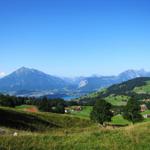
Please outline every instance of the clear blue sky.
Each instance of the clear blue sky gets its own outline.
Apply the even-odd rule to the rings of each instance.
[[[115,74],[127,69],[138,69],[142,68],[150,70],[150,0],[70,0],[1,0],[0,3],[0,72],[9,73],[22,66],[38,69],[53,75],[66,76],[75,76],[97,74],[102,74],[106,75]]]

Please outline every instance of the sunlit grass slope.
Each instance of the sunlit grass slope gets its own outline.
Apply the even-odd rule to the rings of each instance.
[[[68,132],[65,132],[65,130],[57,130],[50,132],[45,133],[29,134],[31,133],[25,134],[21,134],[16,137],[10,136],[11,135],[1,136],[0,139],[0,149],[3,150],[20,150],[18,149],[25,150],[71,150],[107,150],[111,149],[112,150],[149,150],[150,144],[150,132],[149,127],[150,129],[150,123],[142,123],[133,126],[133,125],[124,128],[118,129],[113,129],[101,128],[97,126],[94,127],[73,129],[72,130],[68,130]]]
[[[6,127],[18,129],[22,130],[41,131],[42,131],[53,128],[60,128],[79,127],[85,127],[91,125],[91,122],[88,120],[83,119],[75,117],[73,117],[65,115],[50,113],[46,113],[42,112],[34,113],[25,112],[9,108],[0,107],[0,126],[4,126]]]

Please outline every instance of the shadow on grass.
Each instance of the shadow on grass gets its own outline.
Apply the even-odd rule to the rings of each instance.
[[[10,110],[0,109],[0,125],[3,126],[12,128],[20,130],[38,131],[43,131],[49,128],[58,127],[58,126],[53,123],[47,121],[40,118],[39,117],[32,114],[24,113]]]

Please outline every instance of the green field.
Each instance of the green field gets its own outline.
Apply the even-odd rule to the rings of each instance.
[[[92,110],[92,106],[83,106],[81,111],[75,111],[70,114],[69,115],[77,117],[86,119],[90,119],[90,114]],[[124,119],[122,115],[117,115],[113,117],[112,116],[112,121],[110,122],[111,124],[122,125],[127,125],[132,123],[128,121],[129,120]],[[150,114],[150,110],[148,110],[146,111],[140,114],[142,114],[142,115],[146,114]],[[150,121],[150,119],[148,118],[143,120],[146,121],[144,122]]]
[[[90,119],[89,116],[90,118],[90,114],[92,110],[92,106],[86,106],[82,107],[82,110],[78,112],[76,111],[72,112],[71,115],[73,115],[77,117],[88,119]],[[126,125],[131,123],[129,121],[124,119],[121,115],[117,115],[113,117],[112,116],[112,121],[109,123],[113,124],[120,125]]]
[[[128,121],[124,119],[121,115],[114,116],[111,123],[117,125],[124,125],[128,124],[130,126],[119,128],[114,128],[110,126],[104,128],[98,125],[93,123],[87,119],[92,108],[89,106],[85,106],[81,112],[77,112],[73,115],[65,114],[67,115],[60,114],[37,112],[32,113],[10,108],[0,107],[0,129],[4,129],[5,134],[0,135],[0,150],[62,150],[108,150],[108,149],[115,150],[149,150],[150,145],[149,140],[150,142],[150,129],[150,119],[145,120],[145,122],[133,125]],[[18,136],[13,136],[14,131],[18,133]],[[22,109],[27,106],[21,106]],[[149,113],[150,111],[145,112]]]
[[[149,94],[150,92],[150,81],[148,81],[147,80],[146,85],[134,88],[134,90],[133,91],[139,94]]]
[[[132,124],[130,122],[122,117],[122,115],[117,115],[113,117],[112,118],[111,124],[112,122],[112,124],[121,125],[127,125]]]
[[[65,115],[63,116],[67,116],[71,117],[69,116],[73,117],[76,117],[90,120],[90,114],[92,110],[93,107],[91,106],[82,106],[82,110],[80,111],[74,111],[70,113],[72,114]],[[130,123],[121,116],[122,115],[117,115],[116,117],[115,115],[112,119],[112,122],[110,123],[114,124],[118,124],[123,125],[128,124]],[[27,108],[34,108],[34,106],[24,105],[20,106],[17,106],[16,109],[19,110],[23,110]],[[50,112],[49,115],[51,114]],[[146,112],[148,112],[147,110]]]
[[[150,114],[150,110],[145,110],[147,111],[141,113],[144,115],[145,114]]]
[[[106,97],[105,100],[115,106],[122,106],[126,105],[129,98],[127,97],[129,96],[125,96],[121,95],[117,96],[109,95],[111,96]]]
[[[91,111],[92,111],[92,106],[83,106],[81,111],[77,111],[71,112],[71,115],[82,118],[89,119]]]

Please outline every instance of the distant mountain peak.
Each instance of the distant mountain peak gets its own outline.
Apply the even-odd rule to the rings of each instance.
[[[62,89],[62,88],[67,86],[67,84],[61,79],[57,77],[46,74],[43,72],[37,70],[24,67],[22,67],[12,73],[1,79],[0,80],[0,91],[11,91],[28,90],[30,91],[35,90],[35,91],[38,90],[40,91],[45,90],[49,90]]]
[[[24,66],[18,69],[30,69]]]
[[[119,74],[120,75],[127,74],[125,75],[130,74],[143,74],[148,73],[143,69],[136,70],[130,69],[128,70],[127,70]]]
[[[30,68],[24,67],[24,66],[18,69],[19,70],[30,70]]]
[[[77,92],[86,93],[96,91],[102,88],[103,88],[129,80],[139,77],[150,77],[150,72],[146,72],[144,69],[136,70],[132,70],[134,69],[127,70],[121,73],[117,76],[97,76],[99,75],[87,77],[67,78],[62,78],[50,75],[35,69],[24,67],[22,67],[10,74],[0,79],[0,92],[3,91],[9,92],[28,91],[52,91],[59,92],[57,91],[64,92]]]
[[[126,81],[130,79],[133,79],[139,77],[149,77],[150,76],[149,72],[147,72],[143,69],[137,70],[129,69],[131,70],[127,70],[123,72],[118,75],[119,78],[123,80],[121,81]]]
[[[14,72],[21,72],[30,71],[31,69],[26,67],[22,67],[18,69]]]
[[[24,67],[22,67],[18,69],[14,72],[12,73],[19,75],[33,73],[43,74],[47,75],[45,73],[35,69]]]

